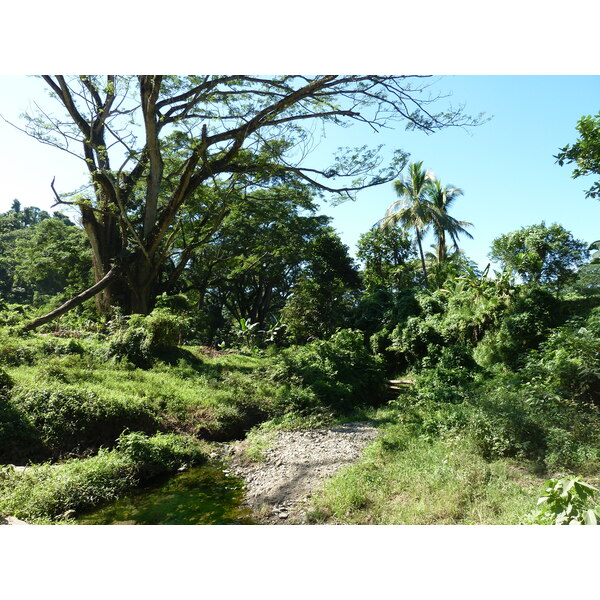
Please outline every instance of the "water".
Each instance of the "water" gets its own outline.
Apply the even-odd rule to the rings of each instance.
[[[224,473],[220,468],[210,465],[193,468],[154,485],[141,488],[109,505],[80,516],[76,523],[87,525],[133,524],[148,525],[198,525],[221,524],[254,524],[249,508],[242,506],[243,494],[241,481]]]

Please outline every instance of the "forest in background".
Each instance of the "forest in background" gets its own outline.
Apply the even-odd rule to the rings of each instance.
[[[426,131],[478,123],[460,112],[434,112],[408,78],[361,77],[283,78],[216,77],[148,78],[44,78],[68,117],[29,116],[28,133],[72,153],[75,146],[90,170],[90,187],[56,199],[71,210],[51,214],[18,202],[0,216],[0,411],[1,513],[39,522],[68,522],[73,513],[108,501],[160,473],[176,471],[182,463],[205,462],[211,443],[248,435],[257,442],[268,429],[312,427],[362,418],[377,424],[383,433],[364,459],[335,479],[313,503],[311,522],[396,523],[593,523],[599,512],[593,498],[600,472],[600,285],[599,242],[577,240],[559,224],[540,222],[497,237],[488,255],[500,269],[480,269],[460,249],[460,237],[470,236],[471,224],[460,210],[461,189],[439,181],[425,166],[400,152],[383,168],[375,150],[366,147],[340,153],[333,165],[305,170],[291,159],[304,140],[306,120],[382,122],[396,119]],[[354,260],[325,216],[318,214],[317,201],[324,192],[345,196],[372,184],[394,188],[397,198],[378,224],[365,227]],[[556,151],[559,164],[576,163],[575,176],[600,172],[600,116],[580,119],[578,143]],[[389,379],[413,382],[390,395]],[[125,122],[136,110],[141,116],[136,130]],[[125,149],[125,161],[109,155],[113,146]],[[9,464],[33,466],[22,473]],[[596,198],[597,183],[587,193]]]

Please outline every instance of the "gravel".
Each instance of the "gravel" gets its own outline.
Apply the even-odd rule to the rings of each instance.
[[[226,446],[230,472],[244,480],[246,489],[246,504],[253,510],[259,522],[271,524],[296,524],[305,522],[306,507],[313,493],[343,467],[351,464],[360,458],[365,447],[377,437],[378,429],[363,423],[350,423],[327,429],[275,432],[263,454],[265,460],[258,462],[251,462],[244,453],[249,443],[245,441]]]

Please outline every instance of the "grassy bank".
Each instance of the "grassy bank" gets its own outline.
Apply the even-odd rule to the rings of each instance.
[[[257,424],[269,423],[271,427],[311,427],[344,418],[361,397],[373,403],[379,402],[384,376],[375,359],[366,355],[358,334],[346,333],[335,336],[333,342],[320,342],[300,349],[292,348],[272,356],[215,351],[200,347],[158,346],[144,350],[142,362],[134,351],[115,350],[114,339],[97,335],[64,339],[48,334],[13,335],[0,331],[0,464],[30,466],[24,473],[6,466],[0,485],[0,513],[43,522],[62,519],[65,514],[106,503],[152,477],[177,470],[177,464],[196,462],[203,457],[201,442],[240,439]]]
[[[83,459],[72,459],[56,464],[46,463],[31,466],[24,471],[17,471],[11,466],[4,467],[0,473],[0,514],[15,516],[33,523],[67,522],[73,514],[116,499],[128,491],[157,476],[176,472],[187,465],[198,464],[206,459],[206,447],[192,438],[169,434],[160,434],[150,437],[136,432],[120,436],[113,450],[102,449],[94,456]]]
[[[407,425],[392,425],[385,428],[380,438],[367,450],[363,459],[336,476],[314,499],[308,517],[310,523],[389,524],[518,524],[534,507],[544,480],[521,464],[505,459],[488,462],[481,457],[474,446],[460,439],[430,439],[415,435]]]

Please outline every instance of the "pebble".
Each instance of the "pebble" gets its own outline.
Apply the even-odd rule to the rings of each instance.
[[[267,522],[302,522],[302,516],[313,492],[322,485],[324,480],[334,475],[340,468],[350,464],[360,458],[363,449],[377,437],[378,431],[373,427],[363,424],[355,423],[324,430],[302,431],[280,431],[275,434],[272,445],[267,454],[268,460],[262,463],[250,464],[243,460],[239,461],[234,460],[231,471],[246,480],[246,503],[253,509],[262,510],[269,505],[271,517]]]

